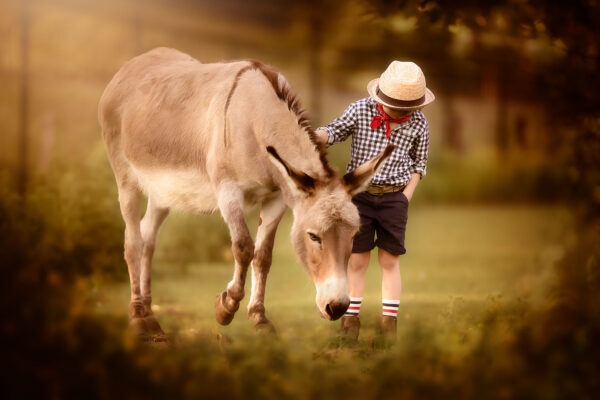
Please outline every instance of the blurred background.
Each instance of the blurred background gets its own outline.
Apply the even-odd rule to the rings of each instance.
[[[597,386],[600,314],[598,253],[600,240],[600,120],[597,77],[599,54],[600,8],[597,1],[546,2],[539,0],[479,1],[325,0],[321,1],[233,0],[0,0],[0,258],[3,308],[11,314],[0,325],[10,350],[2,376],[9,399],[26,394],[60,398],[82,395],[107,398],[118,392],[136,397],[355,398],[373,396],[492,398],[587,398]],[[336,338],[337,325],[318,320],[312,285],[296,259],[289,243],[290,213],[284,218],[278,235],[267,295],[267,312],[279,330],[280,341],[262,341],[253,335],[242,305],[233,325],[219,329],[212,315],[213,297],[224,288],[232,272],[229,234],[220,216],[173,215],[166,221],[155,256],[153,290],[154,310],[170,338],[169,345],[140,344],[123,335],[127,323],[128,281],[122,254],[122,224],[114,182],[97,123],[97,104],[104,88],[122,64],[134,56],[159,46],[175,47],[204,63],[249,57],[272,65],[285,74],[317,128],[335,119],[352,102],[366,96],[366,83],[381,73],[392,60],[410,60],[420,65],[437,100],[423,111],[429,120],[431,143],[427,177],[420,183],[412,202],[407,237],[408,254],[401,259],[404,287],[399,323],[399,347],[382,349],[376,331],[381,277],[375,262],[370,267],[363,310],[363,333],[359,345],[349,345]],[[349,158],[350,141],[328,149],[331,162],[342,172]],[[248,223],[255,232],[258,216],[256,209],[248,214]],[[255,380],[268,383],[256,389]]]

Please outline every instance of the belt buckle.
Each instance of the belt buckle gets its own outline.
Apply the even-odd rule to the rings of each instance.
[[[401,191],[405,188],[405,186],[399,185],[369,185],[367,189],[367,192],[374,195],[380,196],[386,193],[392,193],[396,192]]]
[[[373,185],[369,185],[368,189],[367,187],[367,192],[373,195],[381,196],[382,195],[385,193],[384,187],[383,186]]]

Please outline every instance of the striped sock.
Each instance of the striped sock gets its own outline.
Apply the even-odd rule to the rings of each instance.
[[[399,309],[400,300],[399,300],[382,299],[382,315],[386,316],[397,317],[398,307]]]
[[[362,301],[362,297],[350,297],[350,304],[345,314],[343,315],[348,316],[358,316],[359,314],[360,309]]]

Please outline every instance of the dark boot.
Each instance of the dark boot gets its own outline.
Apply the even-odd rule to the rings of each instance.
[[[394,343],[396,339],[397,331],[397,317],[387,316],[383,315],[385,316],[381,316],[380,323],[380,328],[382,336],[385,342],[390,343]]]
[[[360,321],[358,316],[343,316],[341,320],[341,335],[345,336],[354,340],[358,340],[359,333],[360,327]]]

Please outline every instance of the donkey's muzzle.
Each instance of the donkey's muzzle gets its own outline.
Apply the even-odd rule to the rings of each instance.
[[[327,314],[331,320],[336,320],[340,318],[345,313],[349,306],[349,300],[347,301],[333,301],[326,305],[325,310]]]

